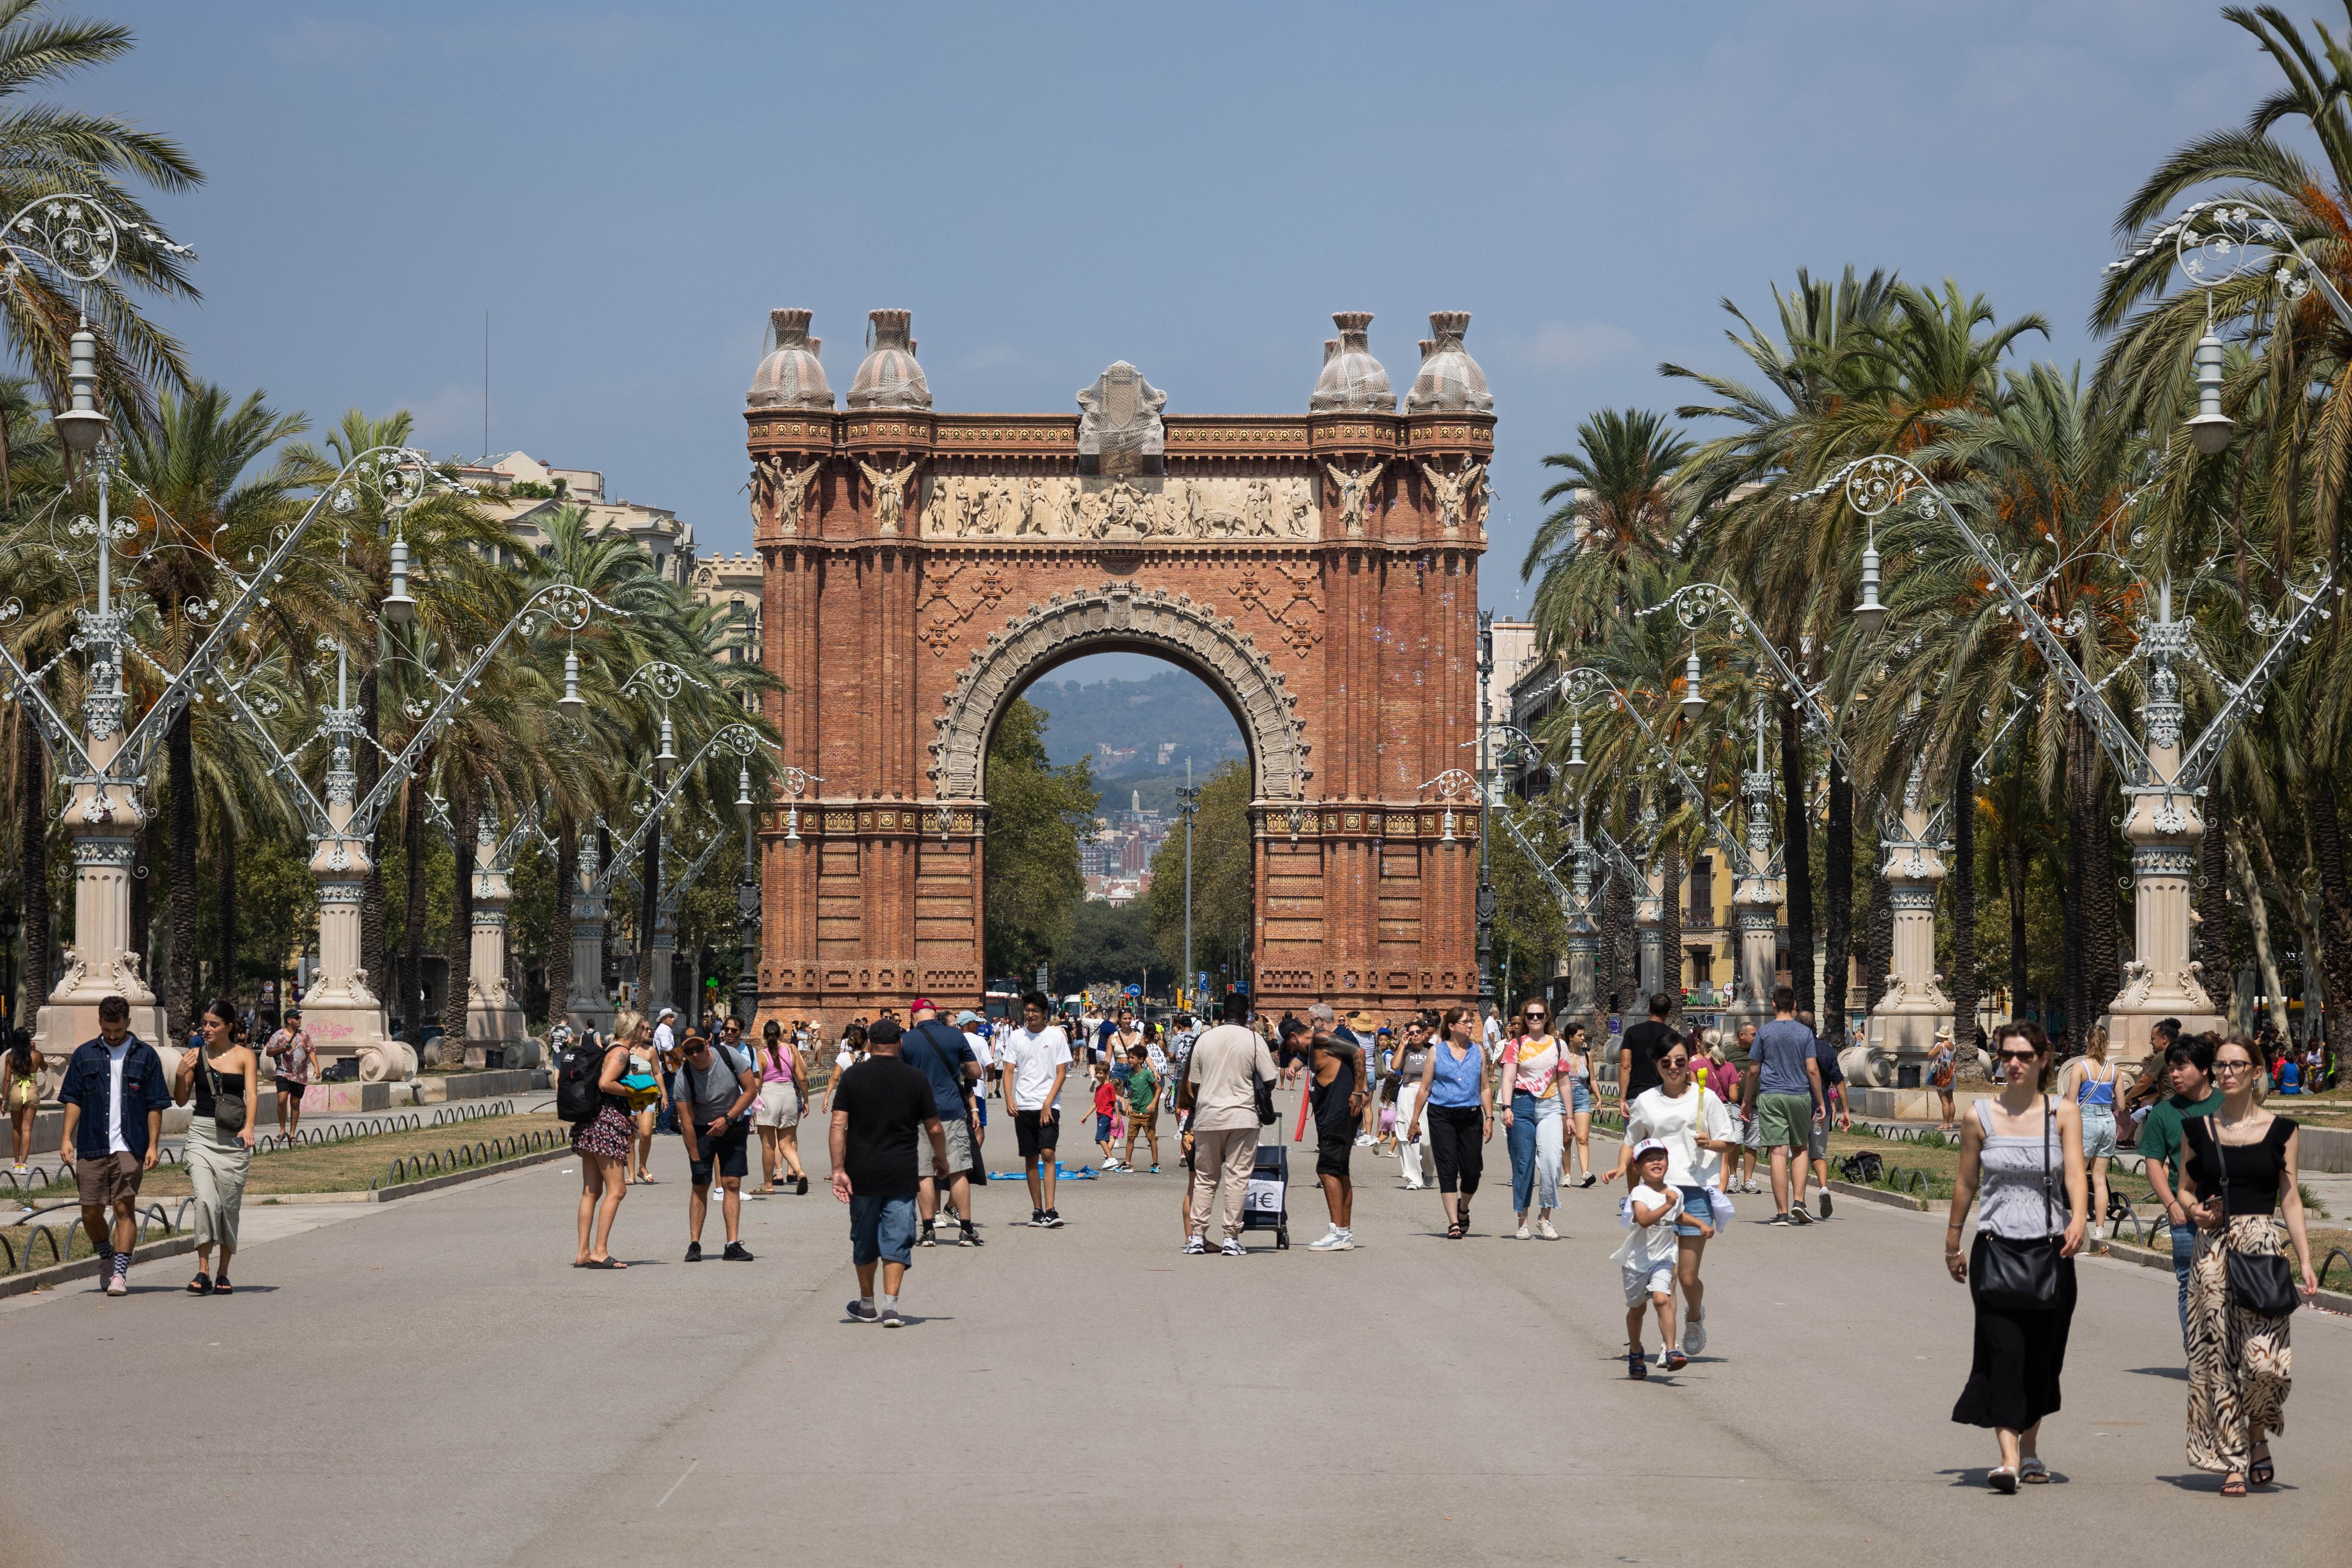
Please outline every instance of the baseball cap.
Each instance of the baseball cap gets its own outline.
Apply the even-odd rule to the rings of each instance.
[[[1637,1143],[1633,1152],[1633,1159],[1638,1163],[1654,1152],[1661,1155],[1667,1155],[1671,1152],[1664,1142],[1654,1139],[1647,1139]]]
[[[928,998],[918,997],[911,1005],[910,1012],[929,1011],[937,1011],[935,1004]]]
[[[967,1009],[956,1015],[953,1021],[956,1025],[977,1024],[983,1021],[981,1015],[971,1010]]]

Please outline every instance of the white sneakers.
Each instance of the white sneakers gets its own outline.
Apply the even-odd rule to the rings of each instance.
[[[1704,1351],[1707,1342],[1706,1320],[1702,1312],[1689,1317],[1684,1326],[1682,1347],[1686,1353],[1695,1355]]]
[[[1221,1257],[1237,1258],[1246,1256],[1245,1250],[1237,1237],[1228,1237],[1223,1242],[1219,1249]]]
[[[1203,1237],[1198,1235],[1190,1236],[1182,1250],[1185,1256],[1201,1256],[1206,1254],[1207,1248]]]
[[[1376,1142],[1372,1135],[1366,1133],[1359,1133],[1354,1142],[1355,1146],[1360,1147],[1370,1146]]]
[[[1308,1250],[1329,1251],[1352,1249],[1355,1246],[1351,1232],[1339,1229],[1335,1227],[1320,1239],[1309,1244]]]
[[[1539,1219],[1535,1229],[1536,1236],[1539,1238],[1549,1240],[1561,1239],[1559,1234],[1549,1219]]]
[[[1521,1222],[1517,1226],[1515,1232],[1515,1239],[1524,1241],[1531,1238],[1531,1231],[1526,1223]]]

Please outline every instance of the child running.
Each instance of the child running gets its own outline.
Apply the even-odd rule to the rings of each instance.
[[[1096,1121],[1096,1139],[1105,1172],[1116,1172],[1123,1169],[1114,1152],[1114,1121],[1118,1104],[1117,1092],[1103,1064],[1097,1061],[1090,1069],[1094,1079],[1093,1100]]]
[[[1358,1088],[1355,1047],[1333,1035],[1314,1037],[1309,1100],[1318,1134],[1317,1171],[1329,1209],[1330,1229],[1325,1237],[1310,1244],[1308,1250],[1352,1250],[1352,1187],[1349,1166],[1357,1121],[1365,1098]]]
[[[1632,1157],[1641,1179],[1627,1199],[1631,1233],[1612,1256],[1620,1263],[1627,1308],[1628,1375],[1636,1380],[1647,1377],[1647,1363],[1643,1342],[1643,1299],[1654,1310],[1661,1331],[1664,1369],[1679,1372],[1688,1363],[1677,1339],[1673,1292],[1677,1247],[1674,1221],[1685,1206],[1682,1193],[1665,1184],[1670,1152],[1665,1143],[1652,1138],[1636,1144]],[[1713,1226],[1705,1220],[1697,1222],[1702,1237],[1713,1236]]]

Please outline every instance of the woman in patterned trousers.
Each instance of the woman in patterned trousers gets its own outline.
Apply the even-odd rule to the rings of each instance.
[[[2297,1180],[2299,1140],[2294,1121],[2268,1112],[2254,1100],[2260,1069],[2250,1046],[2233,1037],[2217,1048],[2213,1067],[2224,1098],[2217,1112],[2184,1123],[2185,1193],[2200,1228],[2189,1278],[2188,1333],[2189,1384],[2187,1453],[2192,1466],[2224,1474],[2223,1496],[2240,1497],[2273,1483],[2275,1474],[2268,1436],[2284,1432],[2284,1408],[2291,1385],[2290,1318],[2260,1314],[2236,1300],[2227,1274],[2230,1255],[2277,1258],[2291,1241],[2305,1297],[2316,1292]]]

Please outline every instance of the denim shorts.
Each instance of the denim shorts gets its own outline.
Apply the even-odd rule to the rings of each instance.
[[[1595,1108],[1588,1078],[1578,1077],[1570,1079],[1572,1113],[1589,1113]]]
[[[2108,1106],[2083,1106],[2081,1111],[2083,1152],[2085,1158],[2115,1158],[2117,1152],[2116,1122],[2113,1108]]]
[[[1679,1237],[1699,1238],[1702,1235],[1698,1222],[1705,1221],[1711,1225],[1715,1217],[1707,1188],[1696,1185],[1685,1185],[1678,1188],[1685,1200],[1684,1211],[1676,1216],[1675,1234]]]
[[[854,1194],[850,1200],[850,1222],[854,1264],[862,1267],[880,1261],[908,1265],[918,1226],[916,1201],[912,1195],[894,1196]]]

